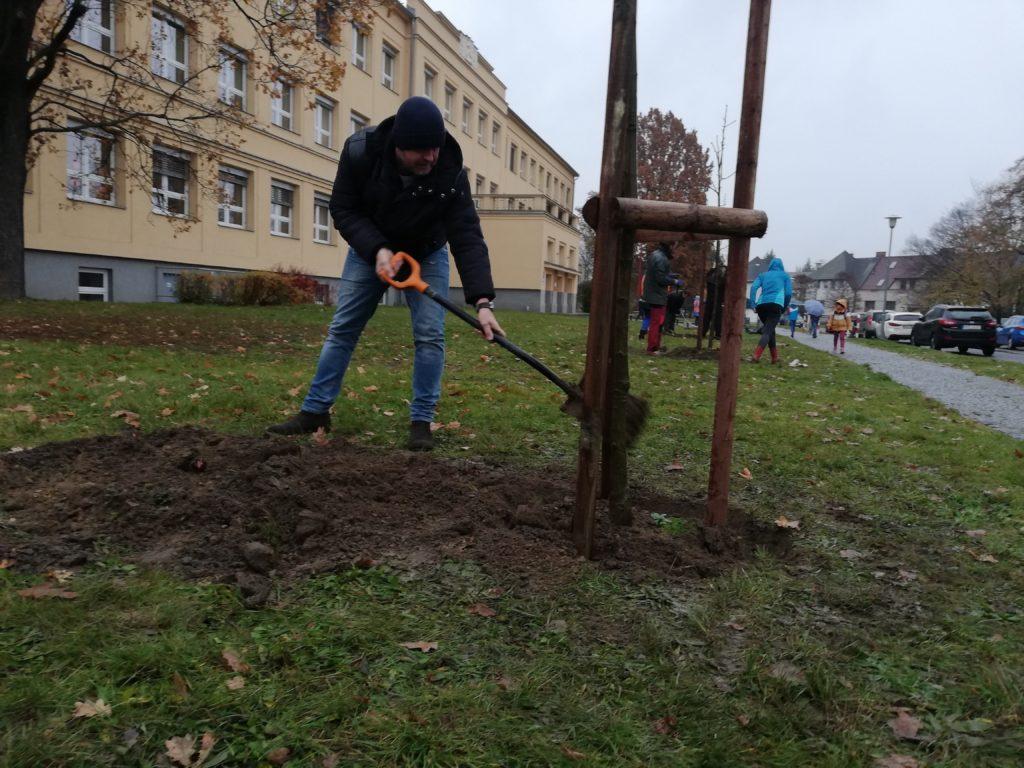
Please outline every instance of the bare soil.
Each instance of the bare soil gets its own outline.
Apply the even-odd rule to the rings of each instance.
[[[453,460],[401,451],[379,452],[335,438],[323,446],[304,440],[226,435],[190,427],[143,434],[133,431],[42,446],[31,450],[0,456],[0,558],[11,560],[16,568],[34,571],[81,565],[104,558],[120,558],[142,566],[159,567],[187,577],[235,583],[253,606],[265,602],[271,578],[287,581],[316,573],[384,563],[406,569],[450,559],[473,561],[500,578],[518,580],[541,590],[556,587],[585,566],[575,553],[570,534],[574,489],[571,469],[558,467],[542,474],[470,460]],[[728,528],[708,538],[699,526],[703,505],[636,491],[633,527],[615,528],[601,519],[595,565],[634,576],[678,580],[716,574],[749,557],[757,546],[787,554],[790,540],[782,529],[758,527],[737,511]],[[690,521],[682,534],[671,535],[652,521],[652,511]]]

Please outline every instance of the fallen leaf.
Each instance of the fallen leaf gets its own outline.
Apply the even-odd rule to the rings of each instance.
[[[395,412],[390,410],[384,410],[382,414],[389,417],[393,417],[395,414]]]
[[[8,411],[17,413],[20,412],[29,414],[34,413],[34,406],[30,404],[20,404],[7,408]]]
[[[919,768],[919,764],[917,760],[911,756],[895,754],[890,754],[889,756],[876,758],[874,764],[874,768]]]
[[[355,567],[366,570],[380,565],[380,561],[371,558],[367,556],[363,556],[356,559],[353,563]]]
[[[839,556],[845,559],[858,559],[864,556],[863,554],[856,550],[852,549],[845,549],[839,551]]]
[[[125,410],[119,410],[109,414],[113,418],[123,418],[124,423],[134,428],[140,428],[140,417],[138,413]]]
[[[206,761],[216,742],[216,738],[212,732],[204,732],[201,741],[199,753],[193,763],[192,768],[199,768]]]
[[[744,467],[739,473],[739,476],[745,478],[743,479],[752,480],[753,476],[749,468]]]
[[[768,672],[771,677],[793,683],[803,683],[806,679],[805,673],[798,667],[792,663],[787,661],[781,661],[775,663],[769,668]]]
[[[73,578],[74,574],[72,571],[64,569],[53,569],[46,574],[47,577],[55,580],[59,584],[65,584]]]
[[[0,570],[7,569],[13,565],[15,561],[8,559],[0,559]]]
[[[438,649],[438,644],[435,642],[420,641],[416,642],[403,642],[398,644],[407,649],[414,650],[418,650],[425,653],[429,653]]]
[[[1014,451],[1016,458],[1020,459],[1024,458],[1024,451],[1016,447]]]
[[[75,709],[72,718],[90,718],[98,716],[103,717],[110,716],[112,711],[110,705],[105,702],[101,697],[100,699],[80,701],[75,702]]]
[[[363,391],[366,392],[370,393],[378,391],[378,387],[375,385],[371,385],[363,388]]]
[[[357,372],[361,375],[365,374],[366,370],[364,366],[360,365],[358,366],[357,367]]]
[[[313,434],[311,438],[312,442],[317,445],[322,447],[328,445],[330,441],[326,434],[325,428],[319,427]]]
[[[665,471],[680,471],[686,469],[685,465],[681,463],[677,460],[674,460],[673,462],[665,466]]]
[[[675,731],[678,721],[677,717],[669,715],[656,720],[653,724],[653,729],[656,734],[669,735]]]
[[[819,413],[815,411],[808,411],[804,413],[809,417],[814,418],[819,417]]]
[[[897,717],[887,722],[896,737],[903,739],[916,740],[918,732],[922,726],[922,722],[918,719],[910,715],[908,708],[896,708]]]
[[[964,530],[965,535],[969,537],[974,538],[982,537],[987,535],[987,531],[983,529]]]
[[[267,753],[266,758],[272,765],[284,765],[290,758],[291,753],[289,748],[285,747],[279,747]]]
[[[873,434],[875,430],[870,427],[866,427],[861,430],[861,434],[862,433],[866,435],[870,435]]]
[[[170,394],[170,392],[166,387],[161,387],[156,390],[156,394],[159,396],[166,396]]]
[[[192,735],[188,734],[180,737],[174,737],[165,741],[166,755],[172,762],[177,763],[185,768],[192,766],[192,757],[195,752],[195,739]]]
[[[450,421],[446,426],[450,429],[458,429],[461,427],[461,423],[458,421]]]
[[[481,603],[472,604],[468,609],[468,613],[488,618],[496,616],[497,612],[485,604]]]
[[[445,424],[436,422],[431,422],[430,427],[431,432],[433,432],[444,429]]]
[[[14,378],[17,379],[31,379],[32,377],[30,374],[22,372],[23,373],[19,373],[15,374]]]
[[[800,520],[790,519],[783,515],[782,515],[774,521],[777,526],[781,528],[795,529],[799,529],[800,525]]]
[[[160,416],[165,418],[170,416],[174,414],[176,410],[169,408],[165,408],[160,411]]]
[[[747,726],[750,722],[750,718],[745,714],[740,713],[736,718],[737,722],[743,726]]]
[[[734,622],[729,622],[724,625],[728,628],[741,632],[745,630],[745,626]]]
[[[231,650],[225,649],[222,653],[222,658],[229,669],[234,672],[241,674],[245,674],[251,671],[251,666],[240,659],[238,655]]]
[[[324,757],[321,763],[321,768],[336,768],[338,764],[339,760],[338,756],[332,753]]]
[[[497,686],[503,690],[507,691],[513,689],[514,683],[512,679],[506,675],[503,675],[496,678],[495,682]]]
[[[52,598],[71,599],[77,598],[77,593],[57,588],[54,584],[45,583],[25,589],[19,590],[18,594],[23,597],[34,599]]]
[[[295,397],[299,395],[301,391],[301,387],[295,387],[293,388],[288,390],[288,392],[290,396]]]
[[[177,696],[181,699],[186,699],[189,694],[189,685],[186,679],[179,673],[175,672],[172,676],[171,682]]]
[[[988,553],[976,554],[972,552],[972,554],[978,562],[997,563],[998,559],[994,556]]]
[[[239,690],[245,687],[245,679],[240,676],[235,676],[226,681],[226,687],[230,690]]]

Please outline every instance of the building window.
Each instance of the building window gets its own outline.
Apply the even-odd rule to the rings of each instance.
[[[484,193],[485,180],[484,176],[477,174],[475,181],[475,194],[480,195]]]
[[[461,128],[464,133],[470,134],[470,123],[472,107],[472,102],[468,99],[464,98],[463,102],[462,111]]]
[[[489,191],[490,195],[497,195],[499,192],[499,185],[491,181]]]
[[[290,84],[280,80],[274,83],[271,99],[272,124],[289,130],[293,130],[293,113],[294,87]]]
[[[78,293],[80,301],[95,301],[106,302],[110,301],[110,289],[109,270],[78,268]]]
[[[271,204],[270,217],[272,234],[282,236],[291,236],[293,229],[292,223],[294,206],[294,187],[288,183],[274,181],[271,186]]]
[[[369,124],[369,119],[358,113],[353,110],[350,114],[350,135],[357,133],[360,131],[365,129]]]
[[[876,305],[875,301],[865,301],[864,307],[866,311],[871,311],[875,310],[875,305]]]
[[[517,153],[517,145],[512,142],[510,149],[509,170],[514,173],[516,169]]]
[[[220,52],[219,101],[246,110],[246,96],[247,62],[240,52],[231,48],[222,48]]]
[[[499,154],[500,133],[501,129],[500,125],[496,123],[493,123],[491,133],[491,151],[496,154]]]
[[[326,244],[331,244],[331,239],[330,213],[329,209],[330,197],[321,193],[316,193],[314,199],[314,214],[313,237],[314,242]]]
[[[530,176],[529,180],[532,185],[536,185],[536,160],[531,159],[530,164]]]
[[[218,208],[218,223],[223,226],[235,228],[245,228],[246,224],[247,197],[249,178],[248,173],[239,169],[228,167],[220,167],[219,174],[220,201]]]
[[[382,84],[390,90],[395,90],[395,76],[397,53],[396,49],[385,43],[382,50]]]
[[[444,107],[443,111],[444,119],[451,124],[452,119],[456,89],[451,85],[446,83],[445,88]]]
[[[156,147],[153,151],[153,173],[152,200],[153,212],[164,215],[180,217],[185,217],[189,210],[189,184],[190,164],[188,155],[168,148]]]
[[[188,76],[187,62],[188,48],[184,23],[176,17],[161,11],[154,11],[151,20],[151,69],[154,74],[184,85]]]
[[[330,46],[335,44],[337,37],[336,20],[337,4],[336,0],[326,0],[326,2],[316,2],[315,13],[316,39]]]
[[[114,23],[113,0],[86,0],[87,10],[77,23],[71,34],[71,38],[88,46],[106,53],[112,53],[113,49]],[[72,0],[67,0],[67,6],[71,6]]]
[[[114,172],[115,160],[115,138],[106,132],[90,129],[79,129],[68,133],[67,185],[67,196],[72,199],[108,205],[114,205],[116,201]]]
[[[478,112],[477,130],[479,143],[485,146],[485,137],[487,118],[487,114],[482,110]]]
[[[434,87],[436,79],[436,73],[431,67],[426,67],[424,71],[424,86],[423,95],[432,101],[434,101]]]
[[[352,62],[358,69],[369,72],[367,60],[367,35],[356,26],[353,26],[352,49]]]
[[[528,161],[527,155],[525,151],[520,151],[520,163],[519,174],[521,178],[526,179],[526,172]]]
[[[552,176],[550,172],[547,172],[546,179],[546,191],[550,196],[552,185]]]
[[[334,112],[334,102],[324,97],[316,97],[314,121],[314,138],[316,143],[327,148],[332,148]]]

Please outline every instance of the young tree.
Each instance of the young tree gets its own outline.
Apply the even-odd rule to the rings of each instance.
[[[335,49],[343,20],[367,24],[374,0],[167,0],[160,9],[149,0],[5,0],[0,24],[0,170],[9,181],[0,187],[0,299],[24,296],[24,249],[23,206],[27,169],[57,135],[100,130],[124,147],[117,155],[126,183],[148,190],[152,184],[150,147],[156,138],[184,146],[212,160],[221,148],[239,146],[245,127],[254,122],[245,93],[270,93],[283,85],[302,86],[307,94],[336,92],[345,68]],[[101,168],[112,163],[107,149],[89,161]],[[142,33],[130,36],[111,31],[128,27]],[[188,226],[184,217],[171,223]]]

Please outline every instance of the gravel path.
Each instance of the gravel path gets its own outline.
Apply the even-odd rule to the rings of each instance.
[[[948,366],[919,360],[900,354],[857,344],[856,340],[847,340],[845,359],[851,362],[866,365],[876,372],[884,373],[897,382],[922,393],[970,418],[1020,440],[1024,440],[1024,387]],[[822,333],[814,340],[807,334],[798,332],[794,340],[816,349],[831,352],[833,337]]]

